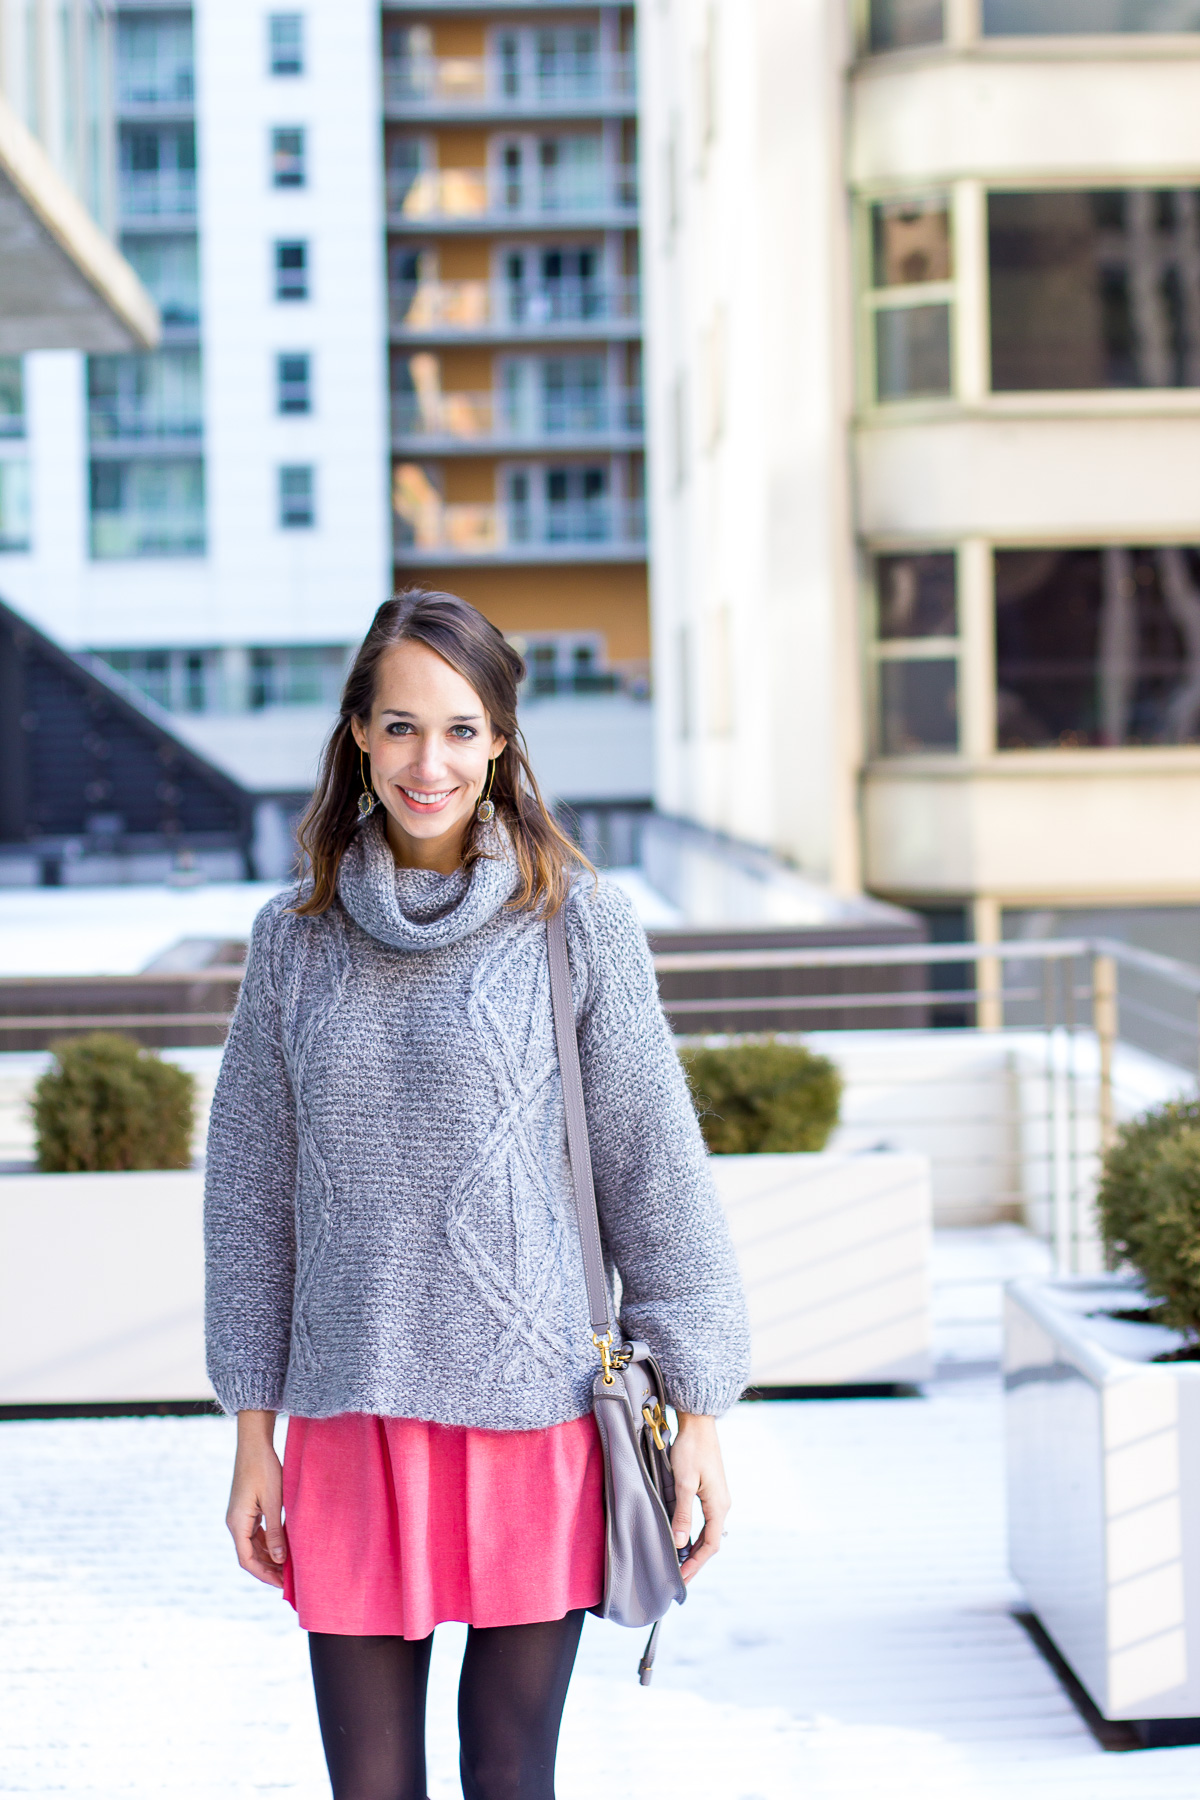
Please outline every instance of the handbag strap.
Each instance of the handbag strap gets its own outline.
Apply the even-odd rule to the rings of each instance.
[[[591,1325],[595,1340],[611,1342],[612,1327],[590,1153],[585,1103],[579,1058],[563,908],[547,919],[548,956],[551,996],[565,1110],[567,1138]]]

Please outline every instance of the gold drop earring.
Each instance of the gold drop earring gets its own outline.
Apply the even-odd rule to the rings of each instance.
[[[365,760],[365,754],[360,747],[360,768],[363,790],[359,797],[357,805],[360,820],[365,820],[374,810],[376,803],[377,797],[371,785],[367,772]]]
[[[484,790],[476,810],[476,817],[482,824],[491,821],[495,813],[495,804],[489,797],[494,779],[495,767],[495,759],[489,759],[488,775]]]

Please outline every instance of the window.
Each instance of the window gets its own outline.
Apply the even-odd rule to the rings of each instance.
[[[120,133],[118,182],[120,211],[127,217],[157,218],[174,216],[193,217],[196,209],[196,163],[194,126],[190,125],[123,126]]]
[[[309,414],[312,410],[311,377],[311,356],[307,353],[288,352],[278,354],[276,361],[277,411],[281,414]]]
[[[943,0],[870,0],[869,15],[869,49],[874,52],[906,48],[942,41],[944,33]],[[1030,6],[1041,4],[1043,0],[1029,0]]]
[[[303,15],[296,13],[272,13],[268,21],[268,41],[269,69],[272,76],[301,76],[304,72],[304,56]]]
[[[280,468],[278,472],[279,526],[284,529],[306,529],[315,526],[315,470],[309,465],[288,465]]]
[[[112,460],[94,461],[91,466],[91,554],[99,559],[153,556],[203,555],[205,547],[205,525],[203,465],[200,459],[152,459],[125,461]]]
[[[1123,190],[989,194],[988,207],[992,390],[1011,391],[1200,386],[1200,266],[1194,248],[1200,228],[1200,189],[1132,189]]]
[[[271,133],[272,181],[275,188],[304,188],[307,184],[306,131],[302,126],[275,127]]]
[[[0,438],[22,438],[25,434],[25,413],[23,371],[23,362],[20,357],[4,356],[0,358]]]
[[[953,263],[949,206],[943,196],[876,203],[870,210],[870,290],[867,297],[876,399],[882,402],[949,395],[952,391],[951,310]]]
[[[1052,35],[1190,32],[1200,30],[1200,0],[983,0],[983,29],[985,36]]]
[[[308,248],[306,242],[302,241],[278,241],[274,247],[274,293],[276,301],[303,301],[309,299],[308,272]]]
[[[875,563],[875,629],[874,633],[875,753],[882,756],[955,752],[958,747],[958,633],[955,556],[951,551],[920,554],[879,556]]]
[[[30,550],[30,491],[28,463],[24,459],[0,461],[0,552],[20,552]]]
[[[424,194],[430,183],[421,184],[421,177],[431,166],[431,148],[427,139],[413,136],[397,136],[390,139],[387,146],[386,185],[386,202],[388,211],[398,213],[416,210],[429,212],[431,195]]]
[[[585,435],[605,430],[610,423],[607,399],[607,372],[605,359],[598,355],[574,355],[507,361],[501,369],[502,429],[517,436]]]
[[[187,105],[193,100],[194,84],[192,29],[190,17],[169,14],[141,18],[124,14],[118,16],[116,50],[117,89],[120,102],[129,105]]]
[[[1000,749],[1181,744],[1200,740],[1200,547],[1164,546],[1000,551],[995,553],[997,693],[997,739]]]
[[[89,432],[92,441],[200,436],[202,428],[202,399],[200,351],[181,348],[143,354],[91,356],[88,361]]]
[[[195,235],[183,236],[123,237],[122,250],[158,306],[164,326],[188,329],[199,323],[199,283],[197,242]]]

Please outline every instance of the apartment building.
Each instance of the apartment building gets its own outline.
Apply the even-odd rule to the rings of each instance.
[[[665,809],[776,847],[822,878],[958,917],[981,936],[1050,928],[1065,910],[1159,919],[1159,941],[1199,954],[1200,849],[1189,821],[1200,800],[1200,9],[1194,0],[876,0],[848,9],[833,0],[667,0],[642,15],[654,620],[659,701],[659,800]]]
[[[556,789],[572,796],[648,796],[650,786],[649,635],[646,584],[634,9],[631,5],[427,2],[386,7],[383,31],[393,521],[397,581],[452,587],[473,601],[523,649],[531,671],[525,721],[537,762],[548,761]]]

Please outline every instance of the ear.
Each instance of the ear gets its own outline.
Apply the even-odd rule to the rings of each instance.
[[[507,738],[497,733],[493,732],[490,751],[491,758],[496,759],[500,757],[507,746]]]
[[[356,717],[352,717],[350,722],[352,735],[357,746],[364,752],[368,749],[368,741],[366,731],[360,720]]]

